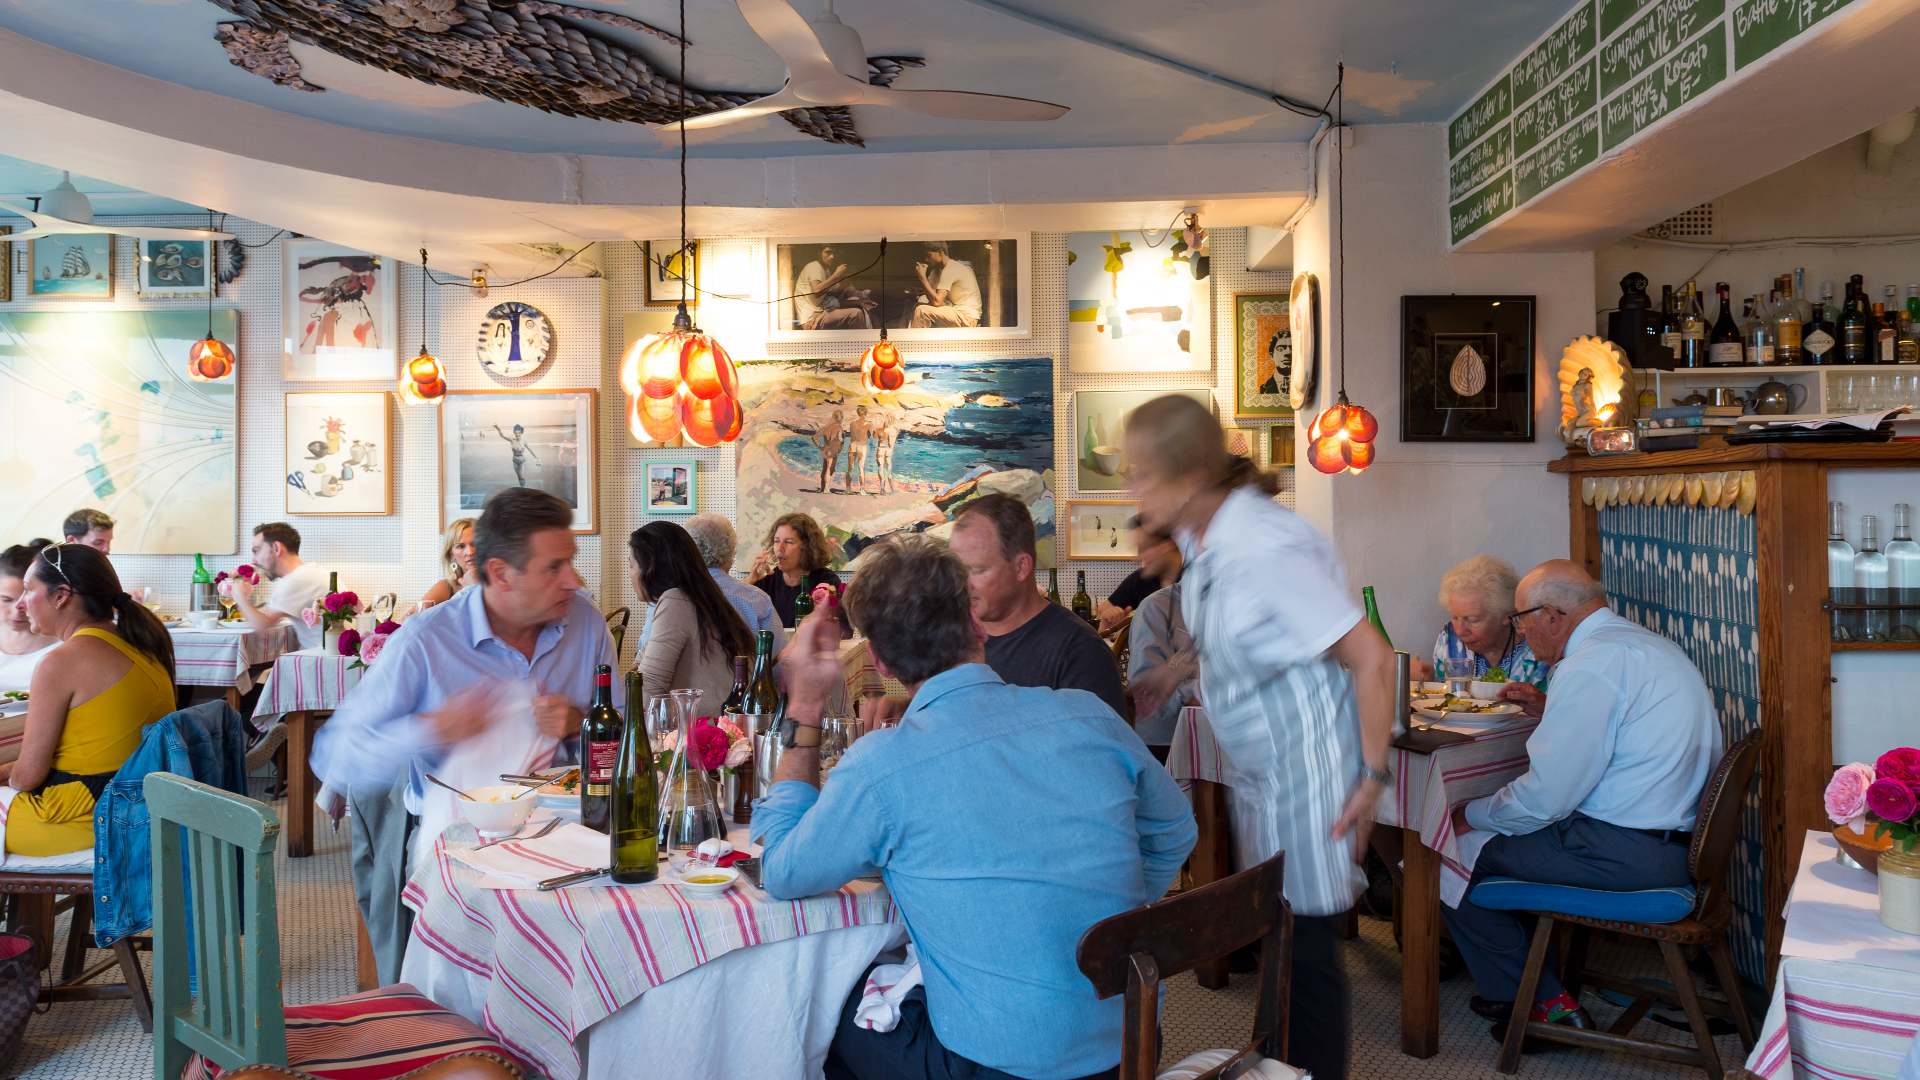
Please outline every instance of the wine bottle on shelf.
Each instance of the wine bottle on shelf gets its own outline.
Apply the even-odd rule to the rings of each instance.
[[[1920,285],[1909,284],[1905,305],[1898,317],[1898,331],[1896,341],[1896,362],[1903,364],[1920,363]]]
[[[1750,363],[1757,365],[1771,365],[1776,363],[1775,326],[1773,310],[1778,298],[1772,294],[1765,296],[1756,296],[1752,303],[1753,317],[1743,330],[1743,337]]]
[[[1049,572],[1049,584],[1046,594],[1049,603],[1059,604],[1061,600],[1058,583],[1058,568],[1051,568]]]
[[[1849,281],[1843,308],[1838,320],[1839,362],[1848,366],[1873,363],[1873,347],[1872,330],[1864,299],[1855,283]]]
[[[1894,604],[1909,605],[1920,603],[1920,544],[1912,540],[1911,529],[1912,516],[1910,503],[1895,503],[1893,533],[1883,552],[1887,561],[1889,594]],[[1893,613],[1891,621],[1891,636],[1898,641],[1920,641],[1920,610],[1904,609]]]
[[[1897,362],[1897,316],[1889,316],[1887,304],[1876,301],[1873,307],[1875,342],[1873,363],[1890,365]]]
[[[1090,625],[1095,625],[1095,620],[1092,600],[1086,589],[1085,571],[1080,569],[1077,573],[1077,589],[1071,600],[1071,609],[1074,614]]]
[[[1679,365],[1684,368],[1700,368],[1708,366],[1708,329],[1698,285],[1690,279],[1684,287],[1683,310],[1680,321],[1682,350]]]
[[[1708,354],[1709,363],[1714,366],[1739,366],[1745,363],[1745,353],[1740,330],[1732,311],[1730,297],[1730,285],[1726,282],[1717,282],[1715,286],[1720,309],[1709,335]]]
[[[1661,316],[1659,335],[1660,344],[1670,350],[1674,364],[1678,363],[1681,353],[1681,341],[1679,324],[1675,308],[1675,295],[1672,285],[1662,285]]]
[[[1837,345],[1837,329],[1832,321],[1828,302],[1831,297],[1831,283],[1826,286],[1825,295],[1826,299],[1813,305],[1810,316],[1803,329],[1802,342],[1806,365],[1825,365],[1838,362]]]
[[[1803,325],[1806,317],[1799,309],[1800,302],[1795,291],[1792,275],[1783,275],[1776,281],[1780,297],[1772,312],[1775,362],[1785,365],[1797,365],[1805,363],[1802,347]]]
[[[659,793],[651,743],[643,718],[644,700],[641,675],[637,669],[628,672],[624,683],[631,722],[624,725],[614,764],[609,811],[610,870],[613,880],[622,884],[638,884],[653,880],[658,874]]]
[[[611,666],[602,664],[595,668],[595,690],[591,705],[581,725],[581,823],[588,828],[605,831],[610,827],[612,786],[624,725],[613,703]]]
[[[1362,592],[1364,609],[1367,620],[1379,633],[1390,649],[1393,645],[1379,613],[1374,587],[1369,585],[1363,587]]]
[[[1828,542],[1829,562],[1829,599],[1832,604],[1854,603],[1853,570],[1854,550],[1844,537],[1844,505],[1836,500],[1829,503],[1830,523]],[[1834,609],[1832,613],[1832,641],[1854,641],[1852,613]]]
[[[1887,557],[1879,551],[1877,543],[1878,527],[1875,515],[1864,515],[1862,523],[1862,546],[1854,556],[1853,570],[1854,584],[1860,603],[1879,606],[1880,610],[1865,611],[1860,622],[1862,640],[1873,642],[1887,641],[1890,631],[1887,613],[1889,568]]]

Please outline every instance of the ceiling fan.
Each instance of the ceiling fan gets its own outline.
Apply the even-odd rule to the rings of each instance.
[[[111,234],[158,240],[228,240],[232,234],[206,229],[124,225],[95,225],[91,201],[71,184],[69,173],[63,170],[63,181],[38,199],[38,209],[26,209],[0,203],[0,212],[20,215],[31,221],[31,228],[5,235],[5,241],[27,240],[56,235],[87,234]]]
[[[780,91],[743,105],[686,119],[685,127],[694,130],[715,128],[786,110],[813,107],[863,105],[899,107],[923,114],[950,119],[1002,121],[1042,121],[1055,119],[1069,111],[1067,106],[1037,100],[975,92],[944,90],[897,90],[868,83],[866,50],[858,33],[835,17],[829,0],[816,18],[804,18],[788,0],[736,0],[750,28],[787,64],[787,79]]]

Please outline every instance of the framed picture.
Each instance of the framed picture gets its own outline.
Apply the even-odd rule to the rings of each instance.
[[[28,240],[29,296],[63,299],[96,300],[111,299],[113,294],[113,274],[112,257],[114,236],[107,234],[82,233],[50,236]]]
[[[318,240],[300,238],[285,240],[282,301],[283,378],[292,381],[394,381],[398,373],[396,298],[397,268],[391,260]]]
[[[1075,232],[1067,235],[1068,368],[1075,373],[1121,373],[1206,371],[1211,369],[1211,280],[1194,280],[1188,259],[1172,255],[1171,237],[1163,237],[1156,247],[1142,231]]]
[[[1070,559],[1099,560],[1134,560],[1138,555],[1129,521],[1137,512],[1137,503],[1129,501],[1121,502],[1070,500],[1067,504],[1066,543],[1066,557]]]
[[[13,244],[3,238],[14,231],[11,226],[0,226],[0,257],[4,257],[4,263],[0,263],[0,302],[12,300],[12,280],[14,268],[13,257]]]
[[[134,238],[137,254],[137,290],[143,298],[206,298],[214,294],[214,271],[212,246],[205,240],[161,240]]]
[[[1257,434],[1254,429],[1234,426],[1225,426],[1223,431],[1226,448],[1233,455],[1257,460]]]
[[[390,398],[387,392],[290,392],[285,395],[285,510],[288,515],[384,515],[392,513],[391,435],[392,430]]]
[[[1288,397],[1293,355],[1288,296],[1280,293],[1236,293],[1233,299],[1235,326],[1234,359],[1234,414],[1235,418],[1261,417],[1290,417],[1293,413]]]
[[[676,306],[684,299],[688,305],[697,305],[699,297],[697,290],[700,283],[700,246],[698,241],[689,240],[683,253],[678,239],[644,241],[647,266],[645,277],[644,303],[653,306]]]
[[[649,514],[675,515],[689,515],[696,512],[697,498],[695,482],[696,462],[692,460],[650,461],[645,462],[646,508]]]
[[[1189,397],[1212,409],[1211,390],[1198,388],[1170,390],[1079,390],[1074,393],[1074,427],[1076,467],[1076,490],[1080,492],[1118,492],[1127,490],[1126,464],[1121,443],[1127,416],[1137,407],[1157,397],[1176,394]]]
[[[441,528],[458,517],[478,515],[488,496],[508,487],[522,486],[544,491],[563,499],[574,511],[574,532],[597,532],[596,433],[596,390],[564,389],[547,391],[450,390],[439,411],[439,468],[441,487]]]
[[[1401,439],[1410,442],[1531,442],[1534,438],[1534,296],[1403,296],[1401,305],[1403,362]]]
[[[1268,431],[1269,447],[1269,466],[1274,467],[1292,467],[1295,463],[1295,433],[1294,426],[1289,424],[1271,426]]]
[[[771,341],[869,341],[885,326],[893,340],[942,340],[1029,336],[1030,237],[1023,235],[971,238],[929,236],[888,238],[884,261],[879,238],[826,238],[768,242],[769,295],[782,299],[769,306]]]

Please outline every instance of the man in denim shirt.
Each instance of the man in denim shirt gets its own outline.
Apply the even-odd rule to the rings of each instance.
[[[764,845],[763,882],[776,898],[797,898],[825,892],[876,869],[885,877],[917,949],[926,986],[904,1000],[892,1032],[867,1031],[852,1022],[864,979],[848,998],[826,1067],[826,1077],[862,1080],[1014,1076],[1053,1080],[1112,1074],[1119,1056],[1122,1000],[1100,1001],[1074,962],[1077,940],[1092,923],[1161,897],[1197,839],[1187,799],[1118,715],[1091,692],[1009,686],[984,664],[983,635],[970,613],[966,567],[932,540],[914,537],[873,548],[847,596],[848,614],[868,638],[876,667],[908,684],[914,695],[898,727],[867,734],[835,766],[831,786],[818,790],[818,719],[832,686],[841,679],[832,611],[818,613],[801,626],[782,657],[790,688],[788,720],[797,726],[767,796],[754,806],[753,829]]]

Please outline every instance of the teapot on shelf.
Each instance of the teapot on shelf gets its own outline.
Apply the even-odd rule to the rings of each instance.
[[[1790,384],[1774,380],[1757,386],[1746,403],[1749,413],[1765,415],[1781,415],[1795,412],[1805,404],[1808,394],[1805,384]]]

